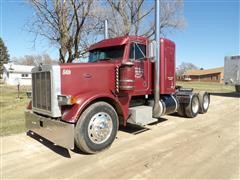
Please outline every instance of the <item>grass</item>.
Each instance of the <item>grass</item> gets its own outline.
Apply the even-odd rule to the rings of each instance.
[[[32,90],[31,89],[31,87],[20,87],[20,98],[16,98],[18,97],[17,92],[17,87],[15,86],[7,86],[0,84],[0,136],[10,135],[13,134],[20,133],[25,131],[25,121],[24,112],[29,101],[29,100],[26,95],[26,91]],[[178,85],[188,88],[193,88],[196,90],[202,90],[210,92],[221,93],[226,93],[235,91],[233,86],[227,86],[223,84],[216,83],[196,82],[177,82],[177,86]]]
[[[7,86],[0,84],[0,136],[2,136],[19,133],[25,131],[25,127],[24,112],[29,101],[29,100],[26,95],[26,91],[32,90],[31,89],[31,87],[20,87],[20,92],[19,97],[21,98],[18,98],[17,87],[15,86]]]
[[[194,90],[205,91],[212,93],[228,93],[233,92],[235,91],[235,87],[233,86],[217,83],[209,82],[183,82],[178,81],[177,84],[177,85],[181,86],[185,88],[194,88]]]

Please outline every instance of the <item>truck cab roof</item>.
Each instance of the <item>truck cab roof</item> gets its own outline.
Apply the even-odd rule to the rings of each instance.
[[[90,46],[89,51],[91,51],[95,49],[97,49],[109,47],[125,45],[126,44],[130,41],[142,42],[146,42],[149,41],[147,37],[139,36],[122,36],[120,37],[113,38],[107,39],[105,39],[94,44]]]

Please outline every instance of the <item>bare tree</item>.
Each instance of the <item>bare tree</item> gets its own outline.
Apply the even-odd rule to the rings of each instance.
[[[107,0],[107,1],[111,8],[108,11],[108,17],[106,18],[110,19],[110,24],[109,29],[112,36],[127,35],[139,35],[140,25],[140,24],[144,19],[147,16],[152,12],[154,7],[152,5],[150,8],[144,7],[143,9],[144,0],[117,0],[119,1],[113,0]]]
[[[70,63],[74,60],[80,58],[86,51],[89,45],[99,39],[99,34],[103,32],[103,22],[105,19],[109,19],[109,27],[110,37],[114,37],[124,35],[142,35],[150,37],[154,34],[154,1],[142,0],[107,0],[103,1],[91,0],[28,0],[35,12],[29,27],[30,32],[36,33],[36,39],[39,35],[48,39],[50,43],[57,46],[59,50],[59,61],[62,63]],[[163,34],[170,29],[174,29],[182,27],[185,22],[181,13],[183,8],[183,4],[182,0],[171,1],[165,0],[161,0],[161,33]]]
[[[40,35],[46,38],[53,44],[58,46],[59,50],[59,61],[62,63],[71,63],[75,59],[80,57],[82,51],[85,46],[82,41],[84,35],[84,31],[87,31],[85,25],[90,17],[90,13],[93,2],[93,0],[29,0],[30,4],[31,4],[35,11],[35,17],[33,18],[33,22],[31,22],[30,31],[36,34],[36,36]]]
[[[189,70],[195,70],[200,68],[195,65],[191,63],[183,62],[177,67],[176,72],[177,77],[182,77],[184,73],[188,71]]]
[[[112,13],[110,18],[112,23],[110,25],[110,31],[112,34],[112,36],[127,35],[142,35],[150,37],[155,33],[154,24],[154,1],[140,0],[107,0],[111,8]],[[168,31],[172,29],[182,28],[184,26],[185,22],[184,18],[182,14],[183,6],[183,0],[168,1],[170,0],[161,0],[160,23],[160,32],[164,35]]]
[[[160,19],[160,33],[164,35],[165,34],[170,31],[173,30],[177,29],[182,28],[185,26],[185,20],[183,14],[183,9],[184,5],[183,4],[183,0],[176,0],[172,1],[166,0],[161,0],[160,3],[161,10]],[[155,32],[155,30],[153,30],[152,33],[153,35]]]
[[[45,54],[33,55],[26,55],[23,57],[18,58],[16,57],[13,58],[13,62],[17,64],[24,65],[29,65],[36,66],[40,64],[55,64],[59,63],[57,61],[52,59],[47,53],[43,53]]]

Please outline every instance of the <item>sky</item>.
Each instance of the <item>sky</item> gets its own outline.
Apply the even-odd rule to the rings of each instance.
[[[182,29],[167,34],[167,38],[173,40],[176,44],[176,60],[177,66],[183,62],[189,62],[201,68],[207,69],[208,68],[220,67],[224,65],[224,57],[228,55],[240,55],[240,26],[239,28],[240,20],[240,0],[228,0],[222,1],[218,0],[184,0],[184,15],[186,22],[186,26]],[[0,0],[0,35],[8,49],[11,58],[16,57],[22,57],[25,55],[47,53],[53,58],[58,59],[58,50],[50,45],[43,39],[39,39],[35,44],[35,48],[33,41],[35,36],[26,30],[26,25],[32,17],[33,13],[32,9],[21,0]]]

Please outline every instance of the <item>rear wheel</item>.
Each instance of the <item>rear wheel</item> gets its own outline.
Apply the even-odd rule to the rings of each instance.
[[[177,114],[182,117],[183,117],[187,116],[185,115],[185,111],[184,104],[180,104],[178,109]]]
[[[240,85],[235,85],[235,88],[236,92],[240,92]]]
[[[200,106],[199,109],[199,113],[203,114],[207,112],[209,107],[210,101],[210,97],[209,93],[205,92],[199,92],[199,96],[198,94]]]
[[[195,94],[194,93],[190,101],[190,102],[185,108],[185,113],[186,117],[192,118],[197,116],[197,115],[199,111],[199,99],[197,95]]]
[[[118,128],[118,117],[116,112],[114,108],[109,104],[105,102],[98,102],[91,105],[83,112],[78,121],[75,128],[75,142],[76,146],[84,152],[89,153],[95,153],[103,150],[109,147],[110,147],[116,136]]]

